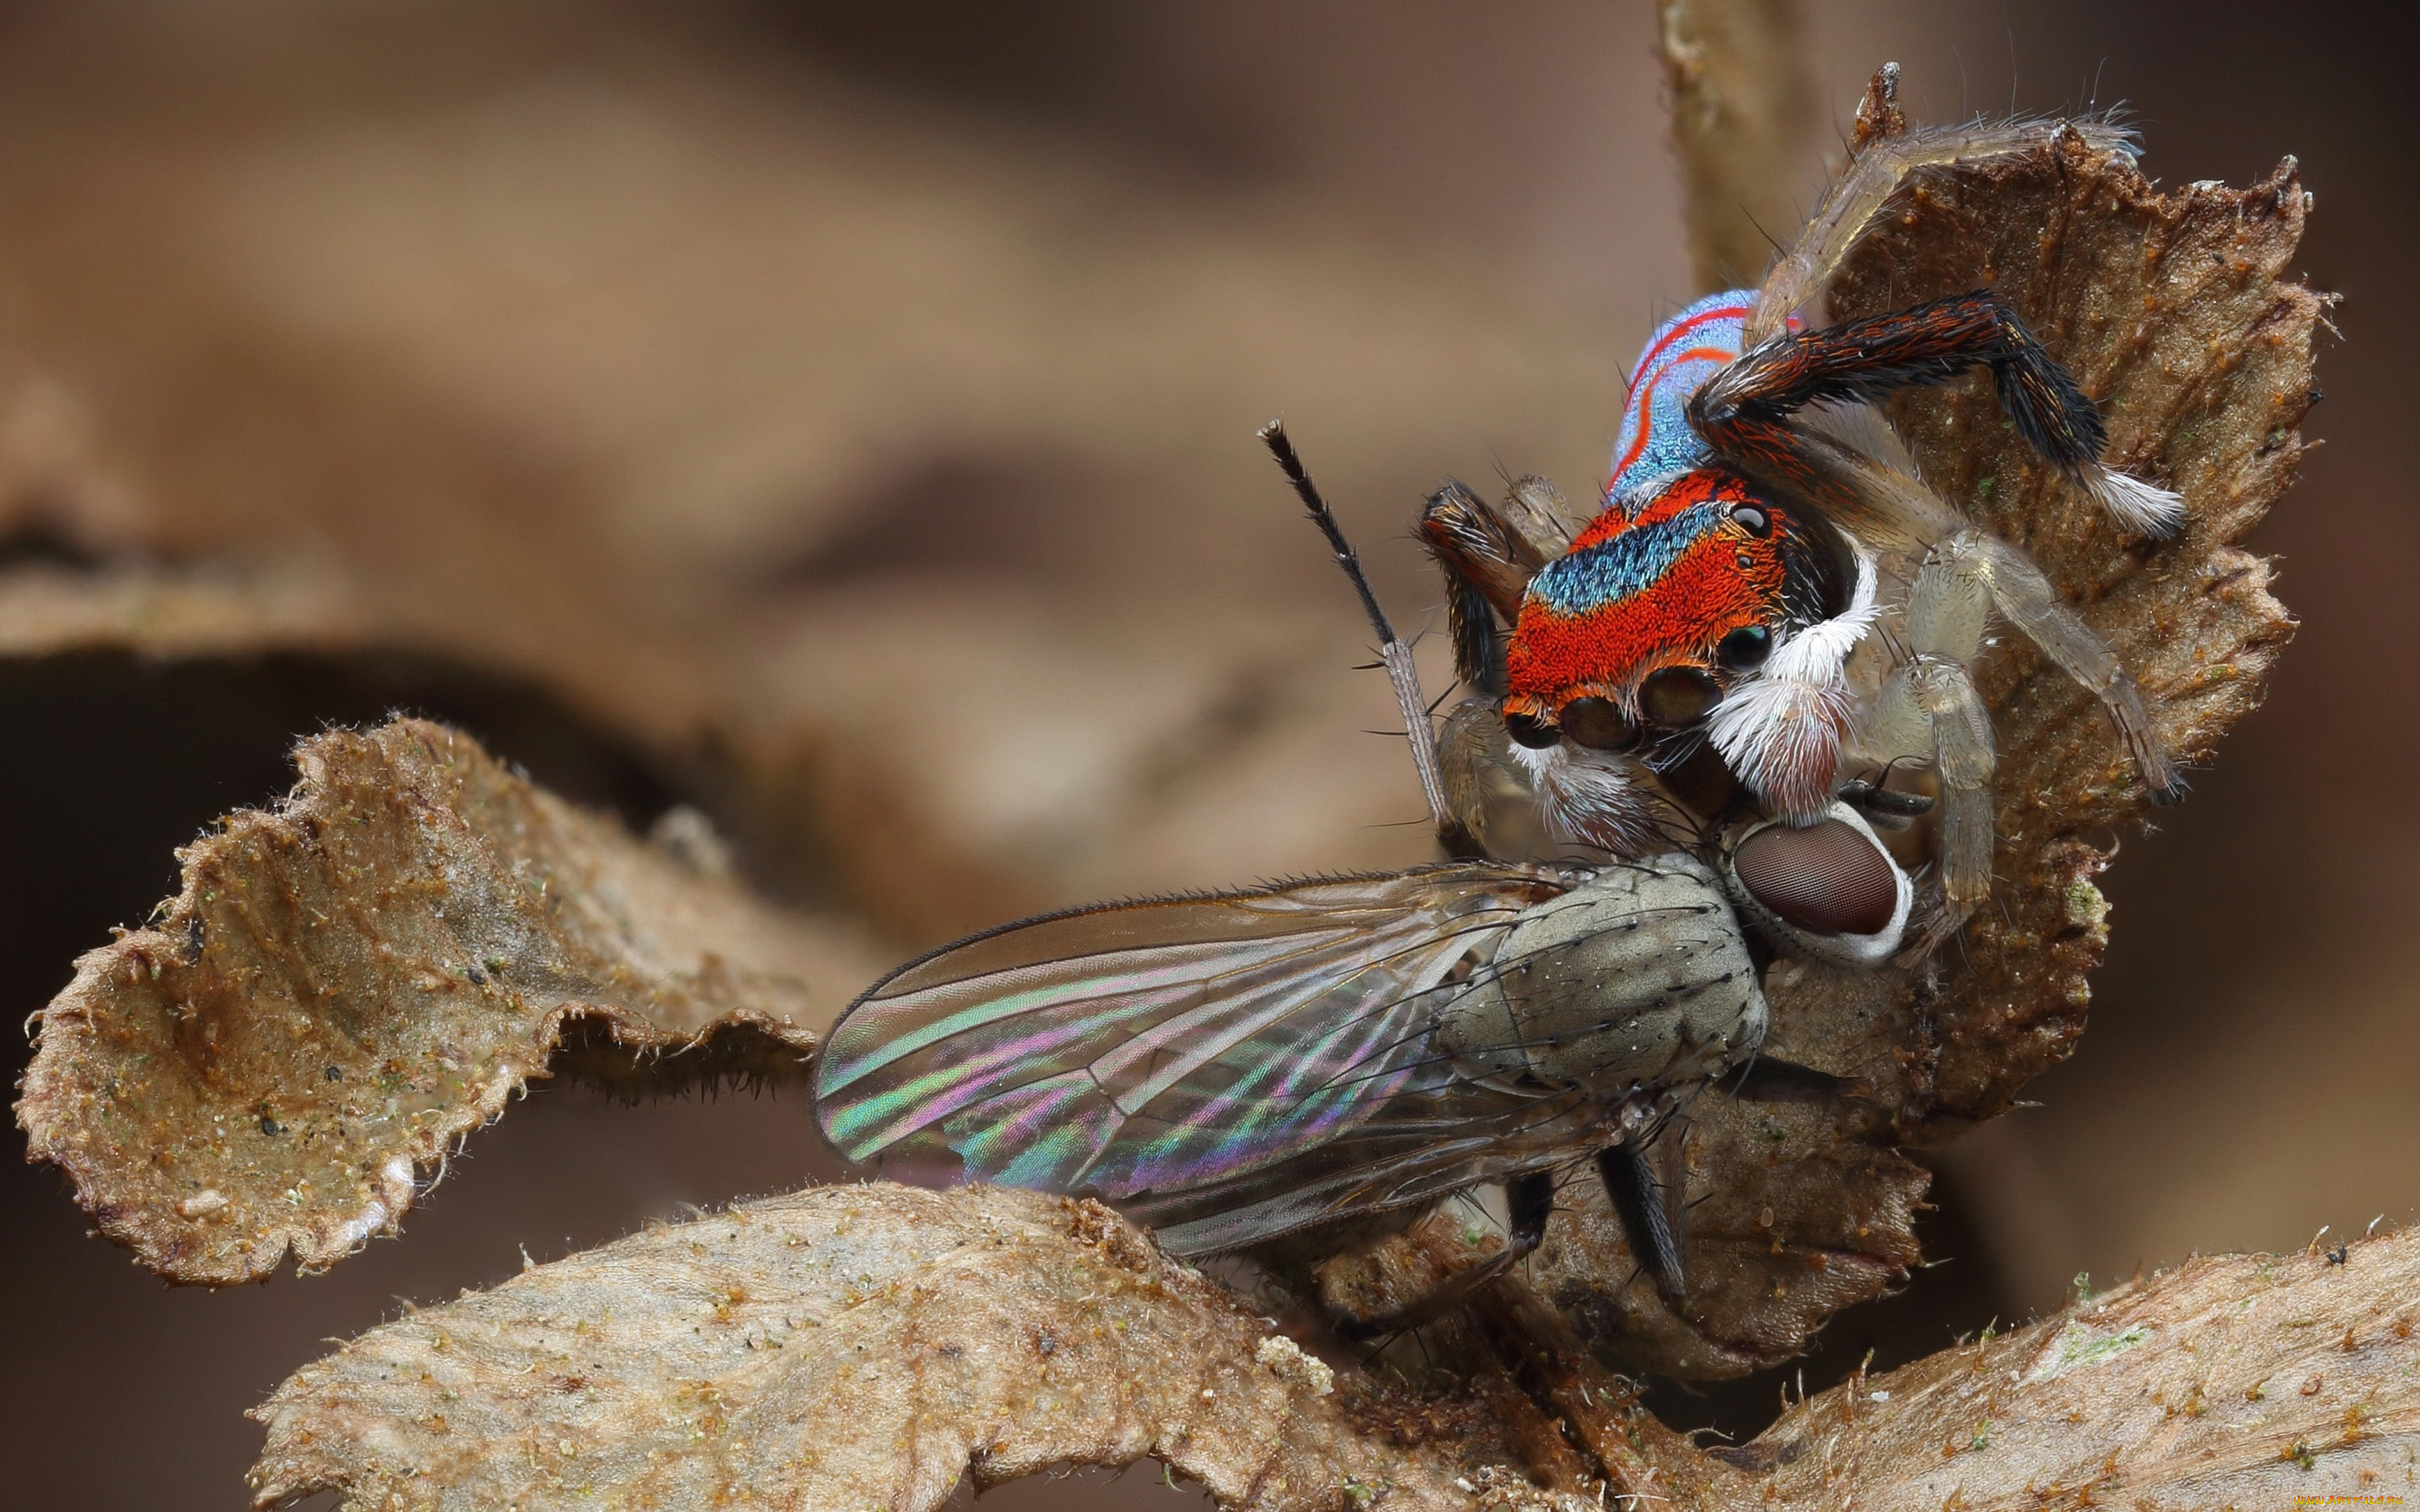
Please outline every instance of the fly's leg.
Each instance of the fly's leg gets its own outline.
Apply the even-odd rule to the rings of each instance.
[[[1530,1172],[1515,1177],[1507,1184],[1508,1241],[1497,1268],[1508,1268],[1535,1251],[1542,1242],[1553,1211],[1556,1188],[1555,1179],[1550,1172]]]
[[[1718,1083],[1723,1093],[1739,1100],[1765,1103],[1836,1103],[1864,1089],[1856,1081],[1761,1053],[1740,1074]]]
[[[1770,440],[1738,428],[1742,423],[1779,423],[1813,404],[1875,401],[1900,388],[1945,383],[1978,366],[1992,371],[2002,407],[2035,451],[2100,504],[2122,528],[2150,535],[2169,534],[2183,519],[2183,501],[2176,495],[2111,471],[2101,463],[2108,437],[2098,409],[2004,301],[1987,291],[1943,297],[1903,311],[1859,318],[1801,333],[1776,335],[1753,347],[1695,392],[1687,407],[1691,425],[1720,453],[1751,455]]]
[[[1871,139],[1831,187],[1792,246],[1769,270],[1743,336],[1751,347],[1782,331],[1790,315],[1817,295],[1907,178],[1919,171],[2024,152],[2055,141],[2061,131],[2075,131],[2094,148],[2131,154],[2133,141],[2127,132],[2105,123],[2090,121],[2016,120],[1907,130]],[[1877,76],[1885,113],[1895,85],[1895,74]]]
[[[1686,1296],[1687,1288],[1680,1251],[1642,1142],[1613,1146],[1596,1156],[1597,1170],[1633,1252],[1667,1304],[1677,1304]]]
[[[1554,1207],[1555,1180],[1552,1172],[1539,1171],[1515,1176],[1506,1182],[1509,1223],[1504,1245],[1486,1259],[1453,1273],[1450,1279],[1419,1296],[1393,1312],[1339,1321],[1340,1330],[1353,1336],[1370,1337],[1398,1335],[1460,1308],[1491,1281],[1502,1276],[1537,1249],[1543,1239]]]

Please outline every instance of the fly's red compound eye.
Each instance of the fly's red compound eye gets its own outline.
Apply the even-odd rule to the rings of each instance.
[[[1764,625],[1745,625],[1727,634],[1717,646],[1717,655],[1723,665],[1734,671],[1748,671],[1761,665],[1770,655],[1773,643],[1772,632]]]
[[[1626,751],[1637,742],[1639,733],[1637,724],[1614,701],[1597,696],[1583,696],[1562,704],[1558,721],[1562,732],[1579,745],[1605,751]]]
[[[1814,935],[1872,935],[1890,926],[1898,907],[1898,882],[1890,862],[1872,841],[1849,825],[1834,818],[1805,828],[1774,825],[1754,834],[1733,856],[1733,871],[1746,891],[1784,922]]]
[[[1682,728],[1697,723],[1720,703],[1723,689],[1711,674],[1698,668],[1670,667],[1651,673],[1641,684],[1638,702],[1642,714],[1650,722],[1668,728]]]
[[[1531,715],[1509,710],[1503,717],[1508,735],[1517,744],[1528,748],[1539,749],[1550,748],[1558,744],[1561,733],[1554,724]]]

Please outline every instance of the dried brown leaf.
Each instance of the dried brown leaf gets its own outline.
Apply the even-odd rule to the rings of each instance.
[[[1995,531],[2029,550],[2140,679],[2161,734],[2182,764],[2207,763],[2223,733],[2263,700],[2268,674],[2295,623],[2270,592],[2271,563],[2241,546],[2293,479],[2304,444],[2299,427],[2311,401],[2313,348],[2328,301],[2288,275],[2309,205],[2291,159],[2249,190],[2203,183],[2163,193],[2130,164],[2069,139],[2028,157],[1920,186],[1909,209],[1854,258],[1834,295],[1842,316],[1984,285],[2007,296],[2108,415],[2113,463],[2182,492],[2191,518],[2180,537],[2153,547],[2125,540],[2085,500],[2029,463],[1989,396],[1973,385],[1894,410],[1930,480]],[[2026,1081],[2066,1056],[2084,1025],[2088,972],[2105,941],[2103,908],[2091,883],[2115,848],[2102,837],[2146,815],[2146,801],[2109,723],[2091,698],[2012,637],[1984,684],[2000,729],[1998,891],[1963,937],[1943,993],[1897,1047],[1909,1055],[1896,1115],[1903,1134],[1923,1141],[1999,1113]]]
[[[2293,478],[2326,299],[2286,278],[2308,206],[2291,163],[2248,191],[2199,184],[2163,193],[2131,164],[2068,137],[2036,153],[1919,182],[1854,259],[1832,293],[1836,315],[1856,316],[1983,286],[2006,296],[2109,415],[2114,462],[2180,490],[2192,515],[2180,537],[2155,545],[2128,541],[2029,457],[1986,383],[1913,396],[1894,412],[1931,483],[2028,550],[2138,674],[2163,736],[2184,762],[2207,762],[2224,730],[2260,702],[2267,674],[2294,624],[2269,591],[2270,564],[2240,545]],[[1937,976],[1787,964],[1769,975],[1770,1054],[1862,1082],[1865,1122],[1702,1103],[1704,1134],[1689,1185],[1716,1195],[1724,1217],[1692,1215],[1718,1237],[1690,1256],[1691,1298],[1677,1319],[1630,1275],[1612,1227],[1584,1220],[1540,1259],[1539,1285],[1649,1367],[1679,1375],[1730,1374],[1785,1356],[1833,1308],[1874,1294],[1916,1255],[1910,1221],[1921,1173],[1876,1145],[1939,1142],[2005,1110],[2025,1082],[2068,1055],[2084,1027],[2091,970],[2107,941],[2107,906],[2093,882],[2114,853],[2113,830],[2140,822],[2148,802],[2100,705],[2015,637],[2007,637],[1983,671],[2001,745],[1996,882],[1991,903],[1940,958]],[[1778,1255],[1757,1258],[1736,1248],[1740,1215],[1772,1211]],[[1737,1136],[1753,1120],[1783,1130],[1775,1142]],[[1848,1210],[1868,1231],[1843,1244],[1838,1218]]]
[[[982,1187],[935,1193],[875,1183],[811,1191],[639,1235],[380,1328],[292,1376],[257,1412],[270,1435],[252,1481],[262,1506],[334,1488],[348,1507],[599,1504],[933,1507],[965,1473],[980,1487],[1055,1468],[1161,1458],[1229,1507],[1562,1505],[1497,1460],[1520,1435],[1469,1418],[1472,1405],[1528,1406],[1491,1374],[1469,1398],[1421,1404],[1310,1357],[1233,1298],[1098,1205]],[[2074,1304],[2043,1321],[1801,1401],[1749,1444],[1708,1454],[1655,1425],[1625,1390],[1555,1342],[1553,1316],[1535,1317],[1524,1375],[1564,1413],[1560,1426],[1514,1411],[1543,1438],[1537,1457],[1575,1473],[1585,1446],[1625,1492],[1659,1497],[1676,1512],[1769,1504],[1921,1510],[2108,1504],[2183,1510],[2412,1489],[2420,1437],[2420,1234],[2400,1233],[2326,1253],[2204,1258]],[[1481,1310],[1495,1327],[1523,1326],[1516,1288]]]
[[[1382,1437],[1396,1411],[1368,1384],[1310,1357],[1216,1284],[1163,1255],[1137,1230],[1099,1205],[980,1187],[938,1193],[876,1183],[814,1190],[645,1232],[377,1329],[293,1376],[255,1413],[269,1425],[268,1444],[251,1478],[260,1505],[335,1487],[349,1508],[589,1505],[932,1508],[967,1474],[980,1487],[1064,1465],[1121,1466],[1153,1456],[1203,1485],[1223,1508],[1467,1507],[1479,1500],[1453,1482],[1463,1467],[1437,1451],[1400,1449]],[[1491,1501],[1536,1503],[1516,1481]]]
[[[805,1065],[824,1024],[879,964],[845,933],[757,904],[737,887],[534,787],[454,731],[406,719],[363,733],[330,732],[298,748],[302,781],[279,810],[239,813],[183,851],[184,887],[153,924],[82,958],[73,982],[40,1014],[39,1044],[17,1106],[33,1158],[61,1165],[101,1227],[171,1279],[217,1285],[266,1277],[291,1249],[303,1267],[324,1266],[397,1223],[413,1199],[417,1175],[547,1068],[567,1038],[580,1070],[672,1082],[704,1075],[791,1075]]]
[[[1721,1458],[1771,1473],[1743,1478],[1702,1505],[1855,1506],[1865,1512],[2108,1505],[2164,1512],[2293,1504],[2317,1495],[2410,1494],[2420,1482],[2420,1233],[2406,1231],[2331,1253],[2208,1257],[2086,1301],[2004,1337],[1952,1348],[1875,1381],[1855,1380],[1793,1406],[1761,1437]]]

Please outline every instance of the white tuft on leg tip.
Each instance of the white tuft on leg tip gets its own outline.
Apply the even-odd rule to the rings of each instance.
[[[2107,468],[2095,465],[2088,467],[2082,480],[2085,489],[2120,528],[2156,540],[2174,534],[2183,525],[2187,511],[2180,495]]]

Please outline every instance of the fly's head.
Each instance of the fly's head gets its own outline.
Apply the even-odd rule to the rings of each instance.
[[[1633,511],[1611,505],[1527,583],[1505,651],[1504,725],[1515,746],[1541,752],[1565,742],[1587,749],[1629,755],[1660,768],[1693,748],[1705,722],[1735,689],[1757,675],[1791,625],[1834,613],[1845,576],[1837,537],[1804,508],[1779,502],[1726,470],[1698,468],[1671,481]]]

